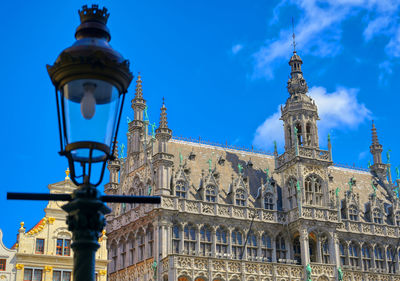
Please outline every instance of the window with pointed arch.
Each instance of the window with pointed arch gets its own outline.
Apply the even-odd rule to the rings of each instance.
[[[289,147],[292,147],[292,143],[291,130],[290,126],[287,126],[287,138]]]
[[[297,143],[300,147],[301,146],[304,144],[303,141],[303,134],[302,127],[298,122],[295,126],[297,130]]]
[[[257,260],[257,256],[258,248],[257,238],[255,234],[251,231],[248,235],[247,246],[247,259],[250,260]]]
[[[268,192],[264,196],[264,208],[269,210],[273,210],[274,208],[274,201],[273,194]]]
[[[181,239],[180,234],[180,229],[178,225],[173,225],[172,230],[172,240],[173,252],[176,253],[180,253],[180,243]]]
[[[153,250],[154,240],[154,236],[153,227],[151,226],[150,225],[147,231],[147,238],[148,244],[147,257],[153,257]]]
[[[292,178],[289,178],[287,186],[288,186],[288,196],[289,208],[290,210],[297,207],[297,189],[296,187],[297,181],[295,178],[291,177]]]
[[[245,191],[242,189],[237,189],[235,193],[235,202],[237,206],[245,206],[246,204],[246,198]]]
[[[305,145],[310,146],[312,145],[311,137],[312,135],[311,131],[312,126],[310,122],[308,124],[307,122],[306,129],[306,136]]]
[[[384,269],[384,252],[381,246],[380,245],[376,245],[374,250],[375,258],[375,268],[381,271]]]
[[[185,253],[194,255],[195,254],[196,246],[196,231],[195,227],[191,224],[187,224],[184,228],[184,249]]]
[[[296,262],[296,264],[300,265],[301,263],[301,250],[300,239],[300,235],[297,234],[293,241],[293,258]]]
[[[126,242],[124,241],[119,242],[121,243],[120,247],[121,251],[120,256],[120,260],[119,267],[120,269],[125,268],[126,264]]]
[[[177,180],[176,187],[176,196],[182,198],[186,198],[187,194],[187,192],[186,183],[184,181],[180,180],[178,182]]]
[[[363,270],[368,271],[371,267],[372,263],[371,262],[372,258],[371,253],[371,247],[367,244],[365,243],[362,247],[362,258]]]
[[[341,266],[347,265],[346,252],[347,246],[345,242],[343,241],[339,241],[339,253]]]
[[[227,231],[221,227],[217,229],[216,234],[216,252],[219,254],[226,254],[227,252],[228,245],[227,240]]]
[[[357,221],[359,220],[358,213],[358,208],[354,205],[350,205],[349,208],[349,219],[353,221]]]
[[[263,261],[272,262],[272,250],[273,252],[272,245],[272,241],[271,237],[268,233],[264,233],[261,238],[261,244],[262,242],[261,249],[261,253],[263,260]]]
[[[129,265],[133,265],[135,262],[134,263],[135,255],[135,239],[133,235],[131,235],[128,240],[129,240]]]
[[[237,259],[239,259],[243,249],[243,239],[242,234],[239,230],[235,230],[231,233],[232,257],[232,258]]]
[[[376,208],[373,211],[372,215],[373,219],[373,222],[377,224],[382,224],[383,222],[383,218],[382,211],[380,209]]]
[[[349,257],[350,265],[354,267],[358,267],[359,265],[359,247],[355,242],[351,242],[349,246]]]
[[[111,260],[111,264],[110,269],[111,267],[111,272],[115,272],[117,269],[117,256],[118,258],[117,251],[117,247],[115,243],[113,243],[110,248],[111,248],[109,252],[110,257],[108,258]]]
[[[278,262],[283,262],[282,260],[286,259],[286,255],[287,251],[286,247],[285,240],[282,234],[279,234],[276,238],[276,258]]]
[[[145,237],[143,232],[141,231],[138,232],[136,239],[137,243],[138,255],[138,261],[141,261],[145,259]]]
[[[189,281],[189,279],[187,277],[183,276],[182,276],[178,278],[178,281]]]
[[[330,256],[329,241],[328,237],[325,235],[324,235],[320,237],[321,243],[322,261],[323,263],[328,264],[330,263]]]
[[[400,226],[400,211],[398,211],[397,213],[396,211],[395,220],[395,224],[398,226]]]
[[[205,192],[206,197],[206,201],[209,202],[216,202],[217,196],[216,187],[213,185],[207,185]]]
[[[211,233],[211,228],[208,226],[202,226],[200,229],[200,254],[204,256],[210,256],[211,254],[212,240]]]
[[[323,203],[322,182],[322,181],[319,177],[314,175],[309,175],[305,180],[305,187],[306,203],[310,205],[316,205],[321,206]]]
[[[396,255],[396,251],[393,247],[389,246],[387,249],[386,253],[387,255],[387,259],[388,273],[396,273],[396,260],[395,262]]]

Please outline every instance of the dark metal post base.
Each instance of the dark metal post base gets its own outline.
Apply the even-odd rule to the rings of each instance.
[[[74,258],[73,281],[95,281],[95,256],[96,252],[99,247],[98,238],[105,225],[105,220],[104,215],[111,212],[111,211],[101,200],[100,194],[94,186],[86,185],[84,184],[74,191],[71,201],[63,206],[61,208],[68,213],[67,220],[68,229],[73,233],[73,242],[71,246],[74,252]]]

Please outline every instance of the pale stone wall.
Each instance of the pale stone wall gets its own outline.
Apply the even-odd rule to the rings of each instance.
[[[17,251],[13,249],[9,249],[4,245],[2,240],[3,236],[2,230],[0,228],[0,259],[5,259],[6,261],[6,266],[4,271],[0,271],[0,280],[5,281],[15,281],[15,280],[16,268],[15,270],[16,259],[15,255]]]

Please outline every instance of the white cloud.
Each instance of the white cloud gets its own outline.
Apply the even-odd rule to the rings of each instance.
[[[233,46],[232,45],[232,50],[231,48],[232,54],[236,55],[238,52],[242,50],[243,46],[242,44],[237,44]]]
[[[394,56],[400,56],[400,28],[395,15],[399,12],[400,1],[392,0],[328,0],[323,2],[315,0],[282,0],[275,8],[273,14],[273,19],[270,24],[276,24],[280,13],[280,9],[290,5],[295,5],[302,13],[300,21],[296,25],[296,41],[303,54],[309,54],[321,57],[336,56],[342,49],[341,42],[342,24],[345,20],[361,12],[365,12],[369,21],[364,31],[364,39],[367,41],[379,34],[383,34],[387,36],[394,37],[388,44],[386,50],[389,55]],[[264,77],[272,80],[274,67],[284,61],[286,62],[292,48],[291,29],[289,25],[286,29],[281,29],[278,36],[272,40],[268,40],[253,55],[255,61],[253,77],[255,78]]]
[[[317,106],[320,119],[317,124],[320,137],[320,140],[325,138],[329,131],[333,130],[350,129],[354,129],[360,124],[366,120],[370,119],[371,113],[365,106],[357,100],[357,95],[358,89],[352,89],[341,87],[337,88],[335,92],[329,93],[327,91],[324,87],[314,87],[310,89],[309,94],[315,101]],[[273,141],[276,140],[280,148],[284,146],[283,123],[280,119],[281,113],[279,107],[277,112],[270,116],[257,128],[253,142],[254,146],[264,149],[271,149],[273,146]]]
[[[388,79],[391,75],[393,71],[392,68],[392,63],[389,61],[387,60],[379,64],[379,67],[380,73],[378,78],[381,85],[387,85],[388,83]]]

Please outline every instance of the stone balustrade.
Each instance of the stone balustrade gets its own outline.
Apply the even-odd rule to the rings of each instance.
[[[363,270],[343,270],[343,281],[361,281],[365,280],[372,281],[400,281],[400,275],[396,274],[384,274],[376,272],[376,273],[361,271]]]
[[[339,230],[349,232],[360,233],[381,236],[385,236],[397,238],[399,237],[399,229],[397,226],[387,225],[380,225],[372,223],[366,222],[357,221],[343,220],[343,223],[339,229]]]
[[[290,149],[281,155],[277,158],[277,167],[279,167],[295,158],[297,156],[303,157],[305,158],[322,160],[331,162],[332,160],[329,152],[330,151],[313,148],[310,147],[298,146],[298,153],[296,156],[296,151],[294,147]]]

